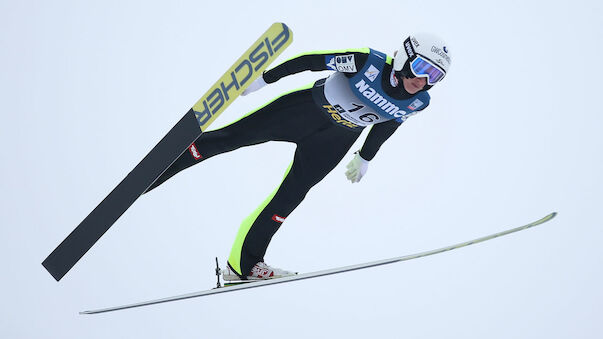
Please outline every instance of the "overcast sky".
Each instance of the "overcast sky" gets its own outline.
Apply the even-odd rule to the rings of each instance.
[[[243,335],[248,338],[371,337],[422,338],[600,338],[603,299],[602,154],[603,141],[601,100],[603,9],[601,1],[428,1],[308,1],[302,2],[108,1],[1,1],[0,6],[0,96],[2,104],[0,188],[1,338],[225,338]],[[409,34],[416,31],[436,32],[447,40],[453,64],[445,81],[431,89],[431,107],[408,120],[380,150],[360,184],[350,184],[343,175],[354,150],[361,148],[366,132],[334,171],[315,187],[275,236],[265,259],[270,265],[306,272],[404,255],[449,245],[531,222],[555,210],[559,217],[545,225],[474,246],[408,262],[300,282],[93,316],[78,315],[79,311],[135,302],[207,289],[214,286],[214,256],[225,262],[240,222],[262,202],[278,184],[293,156],[294,144],[270,143],[222,155],[180,174],[137,202],[59,284],[39,264],[147,153],[218,78],[274,22],[286,22],[294,33],[294,41],[277,62],[306,51],[369,47],[392,54]],[[217,128],[289,90],[330,74],[308,72],[284,79],[236,102],[211,126]]]

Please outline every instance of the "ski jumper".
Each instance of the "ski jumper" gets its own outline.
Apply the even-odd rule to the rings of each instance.
[[[394,78],[391,58],[382,53],[368,48],[354,50],[324,51],[300,55],[289,60],[262,74],[266,83],[273,83],[285,76],[308,70],[314,71],[333,70],[333,74],[312,84],[279,97],[235,122],[220,129],[203,133],[148,190],[152,190],[180,171],[217,155],[243,147],[271,141],[287,141],[297,144],[292,163],[286,171],[283,181],[261,205],[242,222],[228,260],[228,265],[244,279],[257,262],[263,261],[269,243],[284,221],[301,202],[309,190],[326,176],[343,158],[366,126],[372,125],[359,155],[364,159],[371,161],[381,146],[407,118],[428,106],[430,97],[425,90],[410,96]]]

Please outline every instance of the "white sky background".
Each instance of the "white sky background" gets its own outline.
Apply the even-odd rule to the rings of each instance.
[[[0,186],[1,338],[217,338],[243,334],[248,338],[366,337],[427,338],[599,338],[602,332],[603,280],[601,238],[603,120],[599,106],[601,94],[603,6],[600,1],[503,1],[495,5],[480,1],[318,1],[295,4],[186,1],[169,2],[79,1],[4,1],[0,1],[0,97],[2,104]],[[270,143],[223,155],[182,173],[137,202],[59,284],[39,264],[148,152],[210,86],[269,25],[278,20],[287,23],[294,32],[294,42],[277,62],[306,51],[369,47],[392,53],[412,31],[433,31],[447,39],[454,63],[445,81],[433,88],[430,108],[406,122],[382,148],[360,184],[350,184],[343,175],[351,154],[321,183],[315,187],[274,238],[266,258],[269,264],[304,272],[398,256],[445,246],[524,224],[554,211],[560,212],[554,221],[530,230],[444,254],[383,267],[295,283],[94,316],[78,316],[78,311],[141,301],[214,287],[214,256],[224,263],[241,220],[254,210],[277,185],[293,156],[293,144]],[[211,127],[218,128],[283,92],[328,75],[308,72],[284,79],[234,103]],[[366,131],[352,150],[362,146]]]

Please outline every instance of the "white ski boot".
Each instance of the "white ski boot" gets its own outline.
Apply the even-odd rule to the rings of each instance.
[[[231,267],[229,263],[226,264],[226,267],[223,271],[223,277],[224,281],[251,281],[264,280],[284,277],[298,274],[294,272],[272,267],[263,262],[257,262],[252,269],[250,274],[248,276],[244,277],[239,276]]]

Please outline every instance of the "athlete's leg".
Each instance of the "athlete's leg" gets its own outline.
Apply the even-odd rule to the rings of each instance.
[[[229,258],[229,264],[233,270],[242,276],[248,275],[254,265],[258,262],[263,260],[266,250],[273,236],[278,230],[284,220],[301,202],[312,187],[319,182],[340,162],[359,135],[359,132],[353,132],[327,122],[329,126],[302,140],[298,144],[293,161],[286,173],[282,183],[241,225]]]
[[[309,105],[313,105],[310,89],[302,89],[284,95],[264,106],[252,112],[236,122],[214,131],[205,132],[159,177],[147,191],[152,190],[179,172],[211,157],[243,147],[262,143],[270,140],[295,142],[314,130],[317,124],[321,124],[325,122],[316,118],[310,119],[303,116]]]

